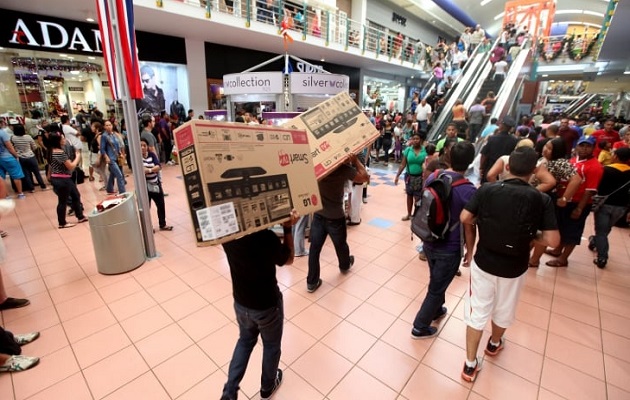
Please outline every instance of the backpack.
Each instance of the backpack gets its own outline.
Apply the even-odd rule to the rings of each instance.
[[[530,252],[530,243],[534,238],[543,215],[544,205],[543,194],[531,186],[521,181],[515,182],[512,179],[492,184],[484,197],[477,216],[477,224],[479,231],[479,246],[492,252],[510,256],[522,256]]]
[[[422,191],[420,199],[417,201],[411,224],[411,231],[424,242],[433,242],[445,239],[451,231],[458,227],[459,223],[451,224],[450,204],[452,195],[452,188],[465,184],[472,184],[469,180],[463,177],[453,182],[453,176],[438,169],[433,174],[434,179],[426,184]]]

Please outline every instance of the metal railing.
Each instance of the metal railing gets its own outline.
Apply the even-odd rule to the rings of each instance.
[[[430,66],[425,59],[425,52],[428,46],[417,39],[404,36],[395,31],[388,29],[378,29],[367,23],[363,23],[350,19],[344,12],[337,10],[315,8],[304,2],[276,0],[161,0],[188,4],[202,7],[206,18],[212,18],[216,13],[227,14],[244,20],[246,27],[250,27],[253,22],[272,25],[278,28],[278,34],[285,28],[289,35],[301,35],[301,40],[320,39],[324,41],[325,45],[336,44],[343,46],[344,50],[355,49],[362,54],[367,52],[374,53],[375,57],[382,60],[406,62],[421,70],[430,70]],[[299,37],[293,36],[294,40]]]

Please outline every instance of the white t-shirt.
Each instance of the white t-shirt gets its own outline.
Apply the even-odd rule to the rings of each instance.
[[[495,74],[500,74],[505,75],[507,71],[508,67],[508,63],[504,60],[503,60],[496,62],[494,65],[495,70]]]
[[[78,131],[73,128],[72,126],[65,124],[63,126],[62,124],[62,129],[68,143],[72,145],[76,150],[80,150],[84,147],[77,135]]]
[[[431,114],[432,108],[431,110],[431,106],[427,103],[423,107],[422,104],[418,104],[416,108],[416,120],[419,121],[424,121],[428,120],[429,114]]]

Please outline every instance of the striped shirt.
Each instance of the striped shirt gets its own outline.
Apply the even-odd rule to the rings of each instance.
[[[66,160],[69,160],[67,153],[64,151],[59,152],[55,151],[52,151],[51,164],[50,162],[51,174],[52,176],[59,175],[64,175],[71,176],[71,171],[68,170],[64,164]]]
[[[149,152],[146,158],[143,156],[143,164],[144,168],[152,168],[161,165],[158,158],[153,152]],[[159,180],[158,172],[153,172],[151,173],[145,174],[145,178],[148,183],[158,184]]]
[[[11,137],[11,141],[17,153],[20,158],[30,158],[34,157],[33,150],[36,148],[35,143],[32,137],[28,135],[17,136],[16,134]]]

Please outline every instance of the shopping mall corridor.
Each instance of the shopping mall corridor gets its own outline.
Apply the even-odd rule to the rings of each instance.
[[[507,330],[507,346],[496,358],[487,358],[475,384],[465,383],[460,377],[465,354],[465,325],[462,319],[463,296],[467,288],[468,271],[455,278],[447,293],[448,316],[441,321],[439,337],[414,341],[410,336],[412,321],[425,294],[429,277],[426,263],[419,261],[407,222],[400,221],[404,208],[403,186],[393,185],[394,164],[386,170],[375,167],[361,225],[349,227],[348,241],[357,261],[349,274],[340,275],[330,240],[322,251],[322,287],[311,295],[306,290],[307,259],[298,257],[293,265],[277,269],[277,276],[284,295],[286,317],[281,365],[286,374],[274,400],[425,399],[630,399],[630,231],[615,228],[610,237],[612,249],[607,269],[597,269],[585,244],[574,252],[568,268],[530,268],[514,326]],[[218,399],[238,332],[234,317],[228,266],[221,247],[195,247],[179,166],[163,169],[168,223],[175,226],[172,232],[157,232],[155,238],[160,257],[127,274],[107,276],[98,273],[87,223],[59,231],[55,217],[56,196],[50,191],[28,194],[26,199],[17,201],[16,211],[2,218],[0,227],[10,234],[4,241],[9,257],[1,266],[9,296],[30,298],[30,306],[2,312],[2,326],[17,333],[39,330],[42,337],[22,349],[25,355],[42,356],[40,364],[27,372],[0,374],[0,399],[76,400],[91,399]],[[260,343],[254,351],[238,399],[258,399],[261,353]],[[86,182],[79,186],[87,211],[104,195],[97,182]],[[585,232],[592,232],[591,218]]]

